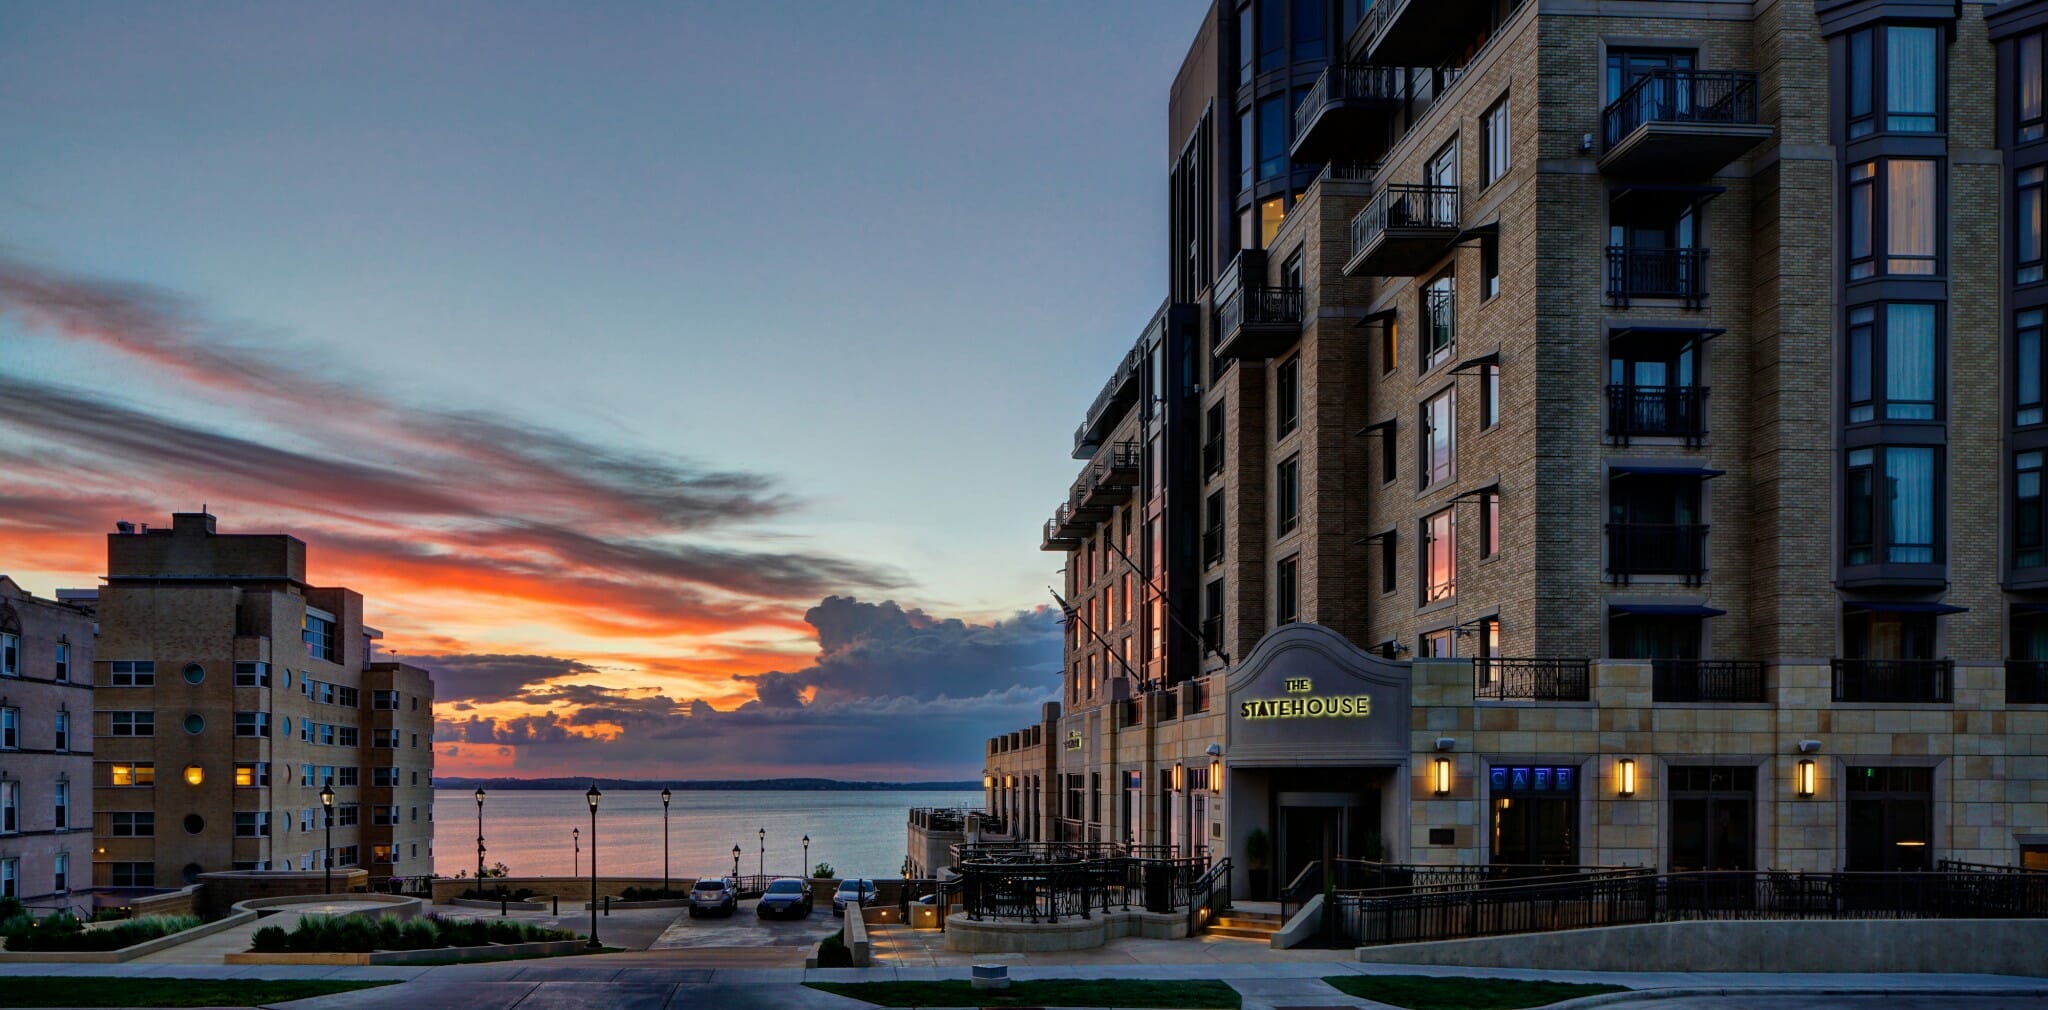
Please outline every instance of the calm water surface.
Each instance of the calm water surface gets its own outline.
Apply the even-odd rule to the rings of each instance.
[[[771,873],[797,873],[803,861],[802,836],[810,835],[810,863],[829,862],[840,875],[887,876],[898,875],[906,853],[906,811],[913,807],[981,807],[981,791],[732,791],[675,791],[669,813],[671,870],[677,878],[731,871],[735,844],[742,848],[741,871],[752,875],[762,861],[760,828],[766,830],[765,870]],[[487,863],[504,862],[514,875],[550,875],[589,871],[590,813],[582,790],[500,790],[487,793],[483,813]],[[605,874],[660,876],[662,872],[662,810],[658,790],[604,792],[598,812],[599,872]],[[477,806],[472,791],[435,790],[435,871],[445,875],[475,870]],[[573,828],[581,831],[582,854],[572,872]]]

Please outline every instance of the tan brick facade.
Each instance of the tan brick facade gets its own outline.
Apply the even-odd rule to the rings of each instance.
[[[51,910],[90,904],[92,845],[93,696],[90,673],[94,654],[93,619],[87,608],[31,595],[0,574],[0,897],[12,897],[35,909]]]

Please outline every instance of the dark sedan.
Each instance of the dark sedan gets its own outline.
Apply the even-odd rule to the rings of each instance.
[[[809,886],[806,882],[797,878],[778,878],[769,882],[757,905],[757,916],[761,918],[777,917],[806,918],[812,910],[812,898]]]

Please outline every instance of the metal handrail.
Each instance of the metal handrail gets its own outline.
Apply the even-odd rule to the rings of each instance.
[[[1430,184],[1389,183],[1377,190],[1351,223],[1352,256],[1356,258],[1382,233],[1393,228],[1455,230],[1461,224],[1459,187]]]
[[[1605,147],[1612,148],[1641,125],[1652,122],[1737,125],[1755,125],[1758,121],[1758,75],[1755,71],[1667,69],[1646,72],[1603,110],[1603,138]]]
[[[1306,93],[1294,112],[1296,138],[1305,135],[1324,108],[1335,101],[1355,99],[1395,101],[1402,97],[1402,84],[1406,78],[1405,68],[1366,64],[1348,64],[1333,64],[1326,68]]]
[[[1590,701],[1590,662],[1584,659],[1480,657],[1474,660],[1474,692],[1476,698],[1493,700]]]
[[[1660,298],[1680,300],[1685,308],[1700,308],[1707,297],[1707,261],[1709,250],[1695,247],[1649,247],[1607,246],[1608,268],[1608,297],[1617,307],[1627,307],[1635,298]]]
[[[1952,701],[1954,662],[1950,659],[1837,659],[1831,660],[1833,700],[1837,702],[1946,704]]]
[[[1686,659],[1656,659],[1651,661],[1653,669],[1653,702],[1668,703],[1721,702],[1730,703],[1759,703],[1766,700],[1765,664],[1760,661]]]
[[[1706,434],[1705,402],[1709,387],[1693,385],[1658,386],[1639,386],[1631,384],[1611,384],[1607,387],[1608,401],[1607,429],[1610,438],[1622,444],[1634,437],[1657,436],[1681,437],[1697,444]]]
[[[1606,524],[1608,543],[1607,571],[1610,577],[1625,584],[1633,577],[1647,575],[1679,575],[1693,582],[1703,578],[1707,570],[1706,540],[1710,526],[1697,523],[1643,523],[1619,522]]]
[[[1241,285],[1218,310],[1218,331],[1220,341],[1227,341],[1246,326],[1299,326],[1304,316],[1305,290],[1298,286]]]

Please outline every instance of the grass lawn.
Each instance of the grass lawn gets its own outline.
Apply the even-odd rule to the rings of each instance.
[[[812,988],[885,1006],[900,1007],[1035,1007],[1052,1006],[1186,1008],[1193,1010],[1236,1010],[1240,1005],[1239,993],[1220,981],[1085,979],[1013,981],[1007,990],[973,990],[967,980],[845,983],[821,982],[804,983]]]
[[[1444,977],[1401,975],[1345,975],[1326,977],[1324,981],[1345,994],[1415,1010],[1523,1010],[1564,1000],[1605,993],[1626,991],[1626,987],[1613,985],[1468,977]]]
[[[78,977],[37,977],[11,976],[0,985],[0,1007],[248,1007],[394,984],[383,981],[289,980]]]

